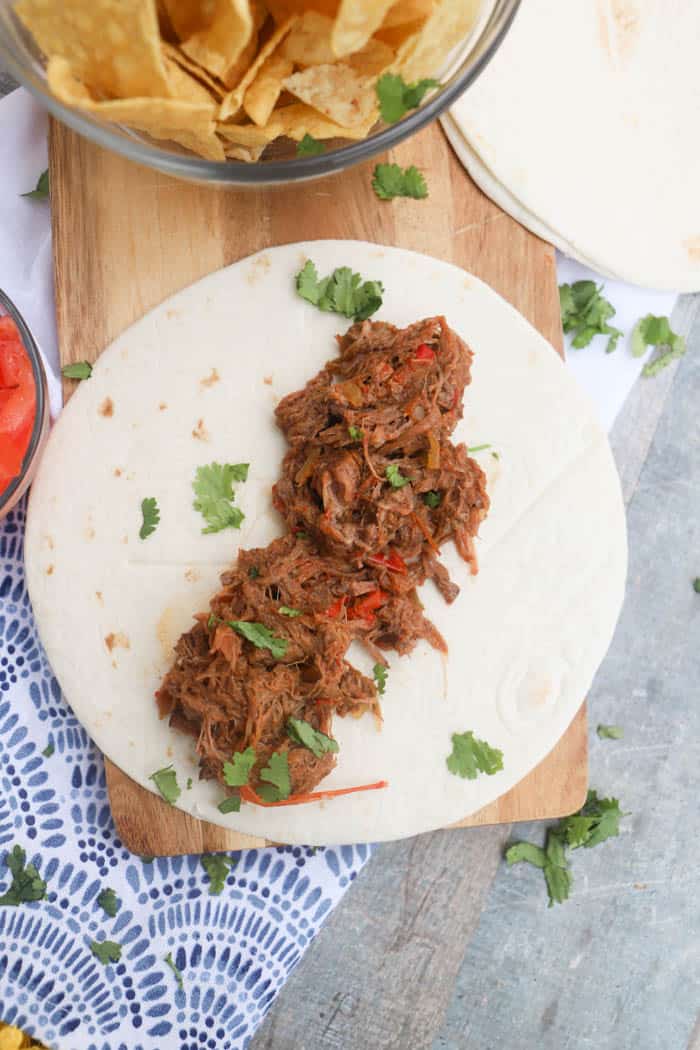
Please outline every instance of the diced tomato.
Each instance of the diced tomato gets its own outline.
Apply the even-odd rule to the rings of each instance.
[[[371,563],[383,566],[392,571],[403,574],[407,574],[407,565],[398,553],[392,551],[388,556],[380,553],[369,557],[368,559]]]
[[[326,611],[326,616],[333,619],[339,618],[343,610],[348,596],[340,596]]]
[[[433,349],[425,343],[418,346],[414,355],[414,360],[425,362],[429,362],[435,359],[435,353]]]
[[[0,490],[4,489],[12,478],[19,474],[30,440],[36,408],[36,394],[31,364],[14,321],[7,316],[0,316]]]
[[[349,608],[347,614],[348,620],[363,619],[370,623],[374,622],[376,610],[382,606],[387,599],[387,595],[379,589],[377,589],[356,600]]]

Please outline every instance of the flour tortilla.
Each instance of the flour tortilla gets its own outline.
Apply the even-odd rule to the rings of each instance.
[[[522,4],[510,32],[488,68],[452,109],[451,116],[483,174],[479,184],[517,219],[532,229],[548,230],[548,238],[585,264],[616,278],[653,288],[687,291],[700,290],[700,209],[697,191],[700,180],[700,146],[693,130],[700,115],[700,75],[694,52],[700,36],[700,4],[692,0],[529,0]]]
[[[573,718],[608,647],[623,597],[626,559],[624,512],[611,452],[588,403],[548,343],[490,288],[456,267],[411,252],[357,242],[321,241],[276,248],[215,273],[168,300],[120,336],[101,356],[90,380],[81,384],[55,426],[32,490],[26,539],[28,584],[43,643],[67,698],[101,749],[136,781],[153,791],[150,773],[173,762],[183,789],[189,775],[196,781],[177,804],[195,816],[275,841],[314,844],[394,839],[453,823],[505,793],[549,752]],[[402,325],[441,312],[476,353],[457,440],[493,446],[477,455],[488,476],[491,510],[477,543],[481,572],[474,578],[451,546],[443,559],[463,593],[448,607],[430,584],[421,589],[427,614],[449,642],[448,659],[422,643],[409,658],[390,653],[382,731],[369,718],[333,720],[341,751],[338,766],[322,786],[332,788],[388,779],[389,789],[279,810],[244,805],[240,813],[222,816],[215,807],[223,794],[218,784],[198,782],[193,742],[158,719],[153,694],[171,660],[172,645],[216,590],[219,575],[239,548],[266,544],[281,531],[269,497],[286,445],[272,418],[278,398],[302,385],[334,354],[334,334],[348,325],[342,318],[318,312],[294,293],[293,276],[309,256],[324,274],[343,264],[384,283],[387,293],[378,317]],[[243,528],[204,536],[201,517],[192,507],[191,481],[197,466],[214,461],[251,462],[249,481],[237,486]],[[469,782],[450,774],[445,765],[452,733],[470,730],[504,752],[504,771]],[[160,527],[146,542],[138,538],[141,499],[155,495],[162,511]],[[349,657],[367,671],[372,660],[357,646]]]

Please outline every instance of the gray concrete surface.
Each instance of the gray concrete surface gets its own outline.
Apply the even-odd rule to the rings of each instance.
[[[628,815],[619,839],[573,855],[574,889],[569,902],[549,910],[541,872],[523,865],[508,871],[501,856],[512,829],[502,827],[443,832],[381,847],[331,917],[282,992],[249,1050],[640,1050],[700,1050],[700,818],[696,801],[700,728],[700,600],[690,583],[700,572],[700,297],[684,296],[674,314],[674,328],[689,333],[688,356],[656,379],[638,381],[615,427],[612,442],[628,504],[630,571],[627,599],[613,645],[590,695],[591,785],[619,797]],[[624,741],[598,741],[593,730],[598,721],[623,725]],[[542,841],[543,825],[524,825],[511,835]],[[11,87],[0,69],[0,96]]]

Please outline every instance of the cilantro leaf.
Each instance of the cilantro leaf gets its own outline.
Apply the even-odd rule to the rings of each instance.
[[[286,653],[288,646],[288,641],[275,635],[271,630],[261,623],[249,621],[227,621],[230,626],[246,639],[258,648],[263,649],[268,649],[275,659],[281,659]]]
[[[372,186],[377,197],[383,200],[389,200],[399,197],[422,199],[428,197],[428,188],[423,174],[414,166],[403,169],[397,164],[379,164],[375,166],[372,182]]]
[[[325,145],[316,139],[307,132],[296,146],[296,156],[301,157],[316,156],[325,152]]]
[[[549,902],[548,906],[552,907],[554,903],[562,903],[569,897],[573,879],[570,870],[568,866],[558,866],[547,862],[544,869],[544,874],[549,896]]]
[[[49,741],[46,747],[42,750],[41,754],[47,758],[51,757],[55,751],[55,747],[53,742]]]
[[[49,195],[49,173],[46,169],[39,177],[36,186],[33,190],[21,194],[22,197],[34,200],[46,200]]]
[[[383,695],[385,691],[387,675],[388,675],[388,668],[384,665],[378,662],[373,667],[373,675],[379,695]]]
[[[240,787],[248,784],[250,773],[256,761],[256,755],[253,747],[248,747],[245,751],[233,753],[232,762],[225,762],[223,766],[223,776],[227,785],[234,787]]]
[[[694,578],[693,585],[694,592],[700,594],[700,577]]]
[[[400,470],[396,464],[389,464],[386,468],[385,475],[387,479],[394,488],[399,489],[410,482],[410,479],[406,478],[401,474]]]
[[[109,917],[114,918],[121,907],[121,901],[116,895],[114,890],[110,888],[106,888],[101,892],[97,898],[97,903]]]
[[[222,622],[221,618],[212,612],[211,612],[207,620],[207,627],[210,631]]]
[[[278,609],[279,613],[289,618],[295,618],[302,615],[301,610],[294,609],[285,605],[280,605]]]
[[[620,726],[612,725],[598,724],[596,732],[599,738],[604,739],[622,739],[623,735],[623,730]]]
[[[668,317],[649,314],[639,320],[632,331],[630,343],[631,351],[634,356],[642,356],[646,351],[648,347],[667,347],[667,350],[651,360],[643,367],[642,374],[646,377],[653,377],[674,360],[684,355],[687,349],[686,342],[684,337],[672,331]]]
[[[507,864],[511,866],[516,863],[523,862],[531,863],[541,869],[545,868],[546,862],[546,855],[544,850],[540,846],[524,841],[518,841],[510,846],[507,850],[505,855]]]
[[[139,533],[140,539],[144,540],[154,533],[160,521],[160,513],[157,501],[154,497],[148,497],[143,499],[141,504],[142,518],[142,524]]]
[[[382,120],[389,125],[401,119],[409,109],[413,109],[420,105],[427,91],[431,88],[440,86],[440,81],[428,78],[407,85],[400,75],[391,73],[385,73],[376,81],[376,93],[378,98]]]
[[[575,848],[582,845],[586,848],[591,848],[611,837],[619,836],[619,822],[624,814],[620,809],[618,800],[614,798],[598,798],[596,790],[589,790],[586,802],[578,814],[589,821],[589,826],[583,841],[572,841],[575,837],[575,827],[570,830],[570,823],[574,818],[564,818],[559,824],[558,831],[567,835],[570,847]]]
[[[89,946],[92,953],[102,964],[115,963],[121,959],[122,946],[115,942],[106,940],[100,942],[96,941],[92,941]]]
[[[480,444],[480,445],[468,447],[466,451],[470,454],[489,449],[491,448],[491,444]]]
[[[46,882],[40,877],[36,868],[32,863],[26,864],[26,854],[24,849],[17,844],[5,855],[4,862],[12,876],[12,881],[5,893],[0,896],[0,906],[17,906],[21,903],[42,900],[46,895]]]
[[[209,877],[210,882],[209,895],[218,895],[223,891],[226,880],[233,863],[230,857],[225,854],[205,854],[201,856],[201,863]]]
[[[289,771],[287,754],[283,752],[274,752],[270,756],[268,765],[260,771],[260,779],[267,782],[271,786],[261,785],[257,793],[263,800],[275,802],[288,798],[291,792],[291,783]]]
[[[362,440],[363,436],[363,431],[359,428],[352,425],[348,427],[348,431],[350,439],[354,441],[358,441]]]
[[[447,767],[450,772],[463,778],[476,779],[479,771],[488,775],[492,775],[503,769],[503,754],[501,750],[493,748],[486,742],[475,737],[472,731],[467,731],[461,734],[452,733],[452,751],[446,760]]]
[[[336,740],[316,729],[303,719],[289,718],[286,728],[289,738],[310,750],[316,758],[321,758],[324,753],[338,753],[339,746]]]
[[[356,321],[364,320],[377,310],[382,303],[383,285],[377,281],[362,281],[360,274],[354,272],[348,267],[339,267],[328,277],[319,279],[315,264],[308,259],[303,268],[297,274],[295,280],[296,290],[300,296],[323,311],[339,313]]]
[[[193,485],[196,498],[193,504],[195,510],[199,510],[207,522],[207,526],[201,530],[203,534],[218,532],[228,527],[239,528],[244,518],[243,512],[232,504],[235,498],[232,485],[233,481],[246,481],[248,473],[248,464],[221,464],[214,462],[208,465],[198,467]]]
[[[258,568],[253,565],[248,571],[248,577],[252,579],[258,578],[260,576],[260,572]]]
[[[184,989],[183,975],[173,960],[171,951],[164,957],[164,961],[173,973],[177,984],[180,989]]]
[[[192,777],[188,777],[186,785],[186,790],[191,790],[193,783]]]
[[[219,803],[217,807],[220,813],[225,814],[232,812],[240,812],[241,804],[241,800],[239,794],[233,794],[225,798]]]
[[[559,288],[563,332],[576,332],[572,341],[572,348],[582,348],[588,345],[597,334],[605,334],[609,336],[606,353],[615,351],[619,339],[623,333],[606,322],[617,313],[612,304],[601,295],[602,285],[598,286],[591,280],[583,280],[568,284],[563,284]]]
[[[92,374],[92,365],[86,361],[76,362],[66,365],[61,368],[61,372],[64,377],[80,380],[85,380],[90,378]]]
[[[155,772],[148,778],[153,781],[161,796],[165,801],[172,805],[176,802],[182,792],[177,782],[177,775],[174,766],[170,765]]]
[[[438,492],[434,490],[430,490],[422,495],[422,499],[425,505],[432,509],[436,509],[440,504],[442,500],[442,495]]]

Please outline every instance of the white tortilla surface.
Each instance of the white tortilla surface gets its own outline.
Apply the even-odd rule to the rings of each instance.
[[[316,844],[395,839],[454,823],[508,791],[548,753],[571,722],[609,645],[622,601],[626,567],[626,531],[620,488],[610,450],[591,408],[549,344],[494,291],[457,267],[404,250],[351,241],[320,241],[271,249],[213,274],[169,299],[126,331],[100,357],[89,380],[81,384],[54,427],[33,486],[26,537],[27,576],[34,611],[49,659],[70,704],[104,753],[142,786],[155,791],[148,775],[173,762],[181,785],[195,779],[176,804],[194,816],[279,842]],[[264,545],[283,531],[269,495],[287,445],[272,418],[277,399],[299,388],[335,354],[334,336],[350,323],[336,315],[322,313],[295,295],[294,275],[309,256],[323,275],[344,264],[385,284],[385,302],[376,317],[401,325],[442,313],[476,354],[456,441],[493,446],[477,455],[487,475],[492,508],[477,541],[480,572],[473,578],[450,544],[443,559],[463,591],[449,607],[430,583],[420,593],[428,614],[449,643],[447,660],[422,642],[409,658],[391,653],[381,732],[371,718],[333,720],[340,749],[338,766],[321,786],[331,789],[387,779],[388,789],[280,809],[244,805],[239,814],[221,815],[216,807],[223,794],[219,784],[198,781],[193,741],[159,720],[153,695],[171,661],[172,646],[217,589],[219,575],[244,547]],[[197,466],[214,461],[251,463],[249,481],[236,486],[238,503],[246,515],[242,528],[203,536],[201,515],[193,509],[192,480]],[[451,774],[445,765],[453,733],[470,730],[504,752],[504,771],[470,781]],[[162,517],[156,533],[140,541],[141,500],[156,496]],[[349,657],[367,671],[372,660],[356,645]]]
[[[700,32],[700,4],[692,0],[524,0],[502,46],[478,81],[459,99],[443,123],[462,161],[483,190],[518,220],[583,263],[607,275],[647,287],[690,292],[700,290],[700,141],[696,132],[700,115],[700,69],[696,55]],[[455,129],[467,142],[462,150]]]

